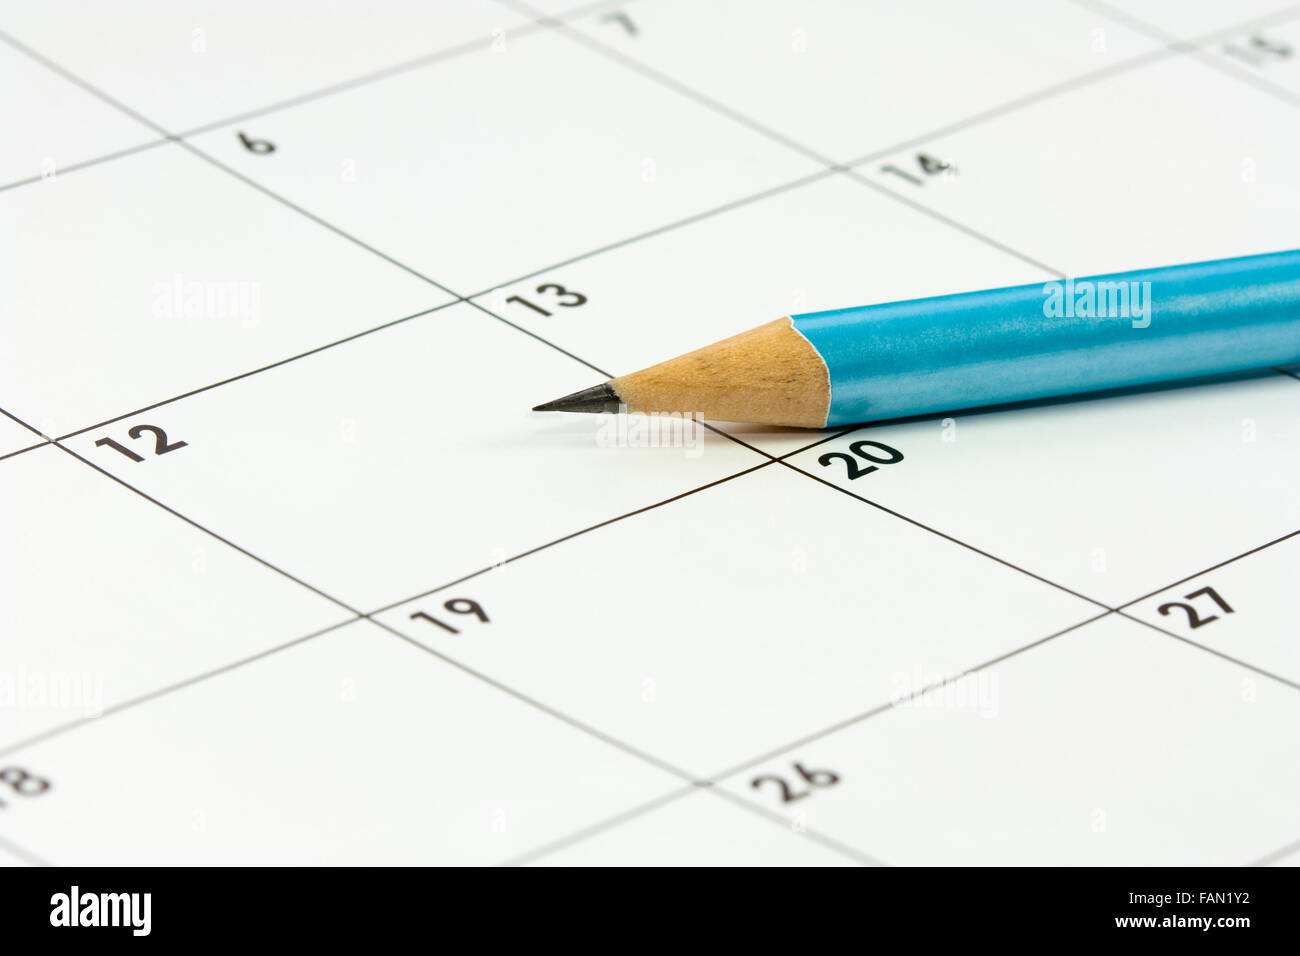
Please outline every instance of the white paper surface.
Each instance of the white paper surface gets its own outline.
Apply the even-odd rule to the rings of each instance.
[[[23,863],[923,864],[1237,864],[1294,861],[1300,823],[1300,371],[1271,370],[1241,381],[879,425],[839,434],[732,425],[659,437],[594,417],[532,415],[529,406],[789,313],[1300,246],[1300,15],[1281,2],[963,4],[459,2],[378,6],[130,3],[110,9],[63,2],[0,6],[0,74],[13,102],[0,172],[0,856]],[[847,465],[865,439],[903,457],[854,479]]]

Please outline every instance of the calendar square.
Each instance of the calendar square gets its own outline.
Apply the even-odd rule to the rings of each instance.
[[[168,146],[0,193],[0,213],[22,229],[0,239],[0,249],[13,277],[0,288],[4,314],[25,317],[1,326],[7,410],[54,437],[244,373],[452,300],[446,292],[410,275],[275,202],[177,146]]]
[[[905,705],[794,748],[730,778],[723,785],[798,824],[893,865],[1245,865],[1278,847],[1280,834],[1300,832],[1300,767],[1292,757],[1300,740],[1300,698],[1294,690],[1113,614]],[[969,705],[982,694],[997,703],[994,712]]]
[[[295,0],[268,5],[245,0],[198,7],[159,0],[138,0],[110,6],[61,0],[23,6],[5,24],[21,41],[175,134],[321,91],[376,72],[399,67],[461,47],[500,42],[528,21],[504,5],[473,0],[441,0],[434,4],[403,0],[368,6],[362,15],[348,3]]]
[[[158,140],[158,133],[100,100],[61,75],[15,48],[0,42],[0,86],[12,93],[6,98],[7,125],[5,149],[0,152],[0,187],[32,178],[52,179],[67,167]]]
[[[983,411],[866,427],[791,457],[796,467],[1109,606],[1136,598],[1300,527],[1300,503],[1293,464],[1300,435],[1300,391],[1288,377],[1267,373],[1243,381]],[[853,480],[845,458],[868,464],[861,456],[894,457],[857,441],[880,442],[905,458]]]
[[[832,161],[846,162],[959,121],[981,111],[1108,67],[1155,47],[1154,40],[1074,4],[1048,7],[1030,0],[1005,1],[994,15],[988,8],[955,0],[925,4],[843,4],[827,0],[790,4],[735,0],[705,4],[671,0],[627,6],[621,12],[634,27],[599,12],[572,20],[585,34]],[[979,84],[962,80],[977,75]]]
[[[195,145],[237,170],[417,271],[467,296],[506,280],[816,171],[819,165],[547,29],[522,37],[501,48],[480,50],[231,127],[220,128],[194,138]],[[259,154],[243,146],[240,133],[275,144],[274,154]]]
[[[567,711],[590,725],[702,777],[901,697],[1095,615],[1099,608],[818,484],[782,465],[770,466],[592,532],[382,613],[380,621],[477,670]],[[602,567],[612,563],[619,568],[619,586],[592,587]],[[484,608],[488,624],[459,612],[468,598]],[[548,667],[558,655],[582,668]],[[538,631],[556,636],[537,642]]]
[[[4,608],[5,639],[0,657],[0,746],[6,747],[54,729],[98,718],[123,703],[349,619],[349,612],[167,512],[55,447],[49,445],[0,462],[0,507],[5,544],[0,550],[0,607]]]
[[[785,315],[863,304],[967,291],[986,285],[1011,285],[1050,279],[1053,275],[1006,252],[943,225],[854,180],[836,174],[527,278],[487,293],[476,301],[614,375],[625,374]],[[772,454],[791,452],[823,436],[807,430],[725,423],[723,429]],[[700,258],[699,248],[728,250],[725,256]],[[577,307],[571,295],[555,294],[557,289],[582,290]]]
[[[460,304],[79,436],[69,442],[78,452],[184,514],[224,534],[356,609],[366,611],[409,597],[553,540],[761,464],[763,457],[700,428],[624,431],[597,416],[567,416],[542,422],[528,410],[541,393],[574,390],[588,383],[590,369],[469,305]],[[176,454],[151,454],[152,432],[131,442],[128,429],[148,424],[189,445]],[[95,442],[107,436],[145,458],[141,462]],[[250,409],[257,409],[256,428],[243,424]],[[358,368],[377,370],[375,375],[357,379]]]
[[[592,820],[620,813],[680,786],[681,781],[434,658],[367,622],[359,622],[113,715],[74,734],[60,735],[9,755],[9,762],[52,782],[50,790],[5,817],[5,832],[21,825],[25,845],[51,862],[78,865],[257,864],[488,864],[501,862],[567,835]],[[214,719],[238,701],[238,720]],[[473,714],[473,733],[465,733],[467,714]],[[408,736],[419,727],[418,745]]]
[[[1295,603],[1295,583],[1300,580],[1300,531],[1294,531],[1284,539],[1177,584],[1126,608],[1125,613],[1300,685],[1300,644],[1295,637],[1300,626],[1300,612]]]
[[[951,133],[859,167],[870,179],[1067,274],[1086,275],[1284,250],[1295,246],[1294,222],[1300,210],[1300,124],[1292,123],[1294,110],[1262,91],[1224,76],[1189,57],[1170,56]],[[921,155],[953,166],[955,175],[927,175],[921,167]]]

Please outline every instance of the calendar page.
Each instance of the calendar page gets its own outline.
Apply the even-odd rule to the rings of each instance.
[[[0,66],[9,112],[0,159],[0,858],[21,864],[513,864],[540,865],[1297,864],[1300,848],[1300,369],[820,432],[627,415],[543,415],[529,407],[788,314],[1300,247],[1300,7],[1277,0],[1001,0],[991,3],[489,0],[389,3],[51,2],[0,5]]]

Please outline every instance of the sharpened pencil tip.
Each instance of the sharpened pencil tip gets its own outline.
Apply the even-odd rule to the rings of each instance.
[[[590,387],[533,407],[532,411],[551,411],[585,413],[618,412],[622,403],[616,392],[608,382],[596,386]]]

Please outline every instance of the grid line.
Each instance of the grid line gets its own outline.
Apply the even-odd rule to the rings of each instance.
[[[529,694],[523,692],[426,644],[383,622],[370,618],[371,622],[412,646],[527,705],[635,758],[686,781],[692,790],[698,788],[716,789],[712,778],[702,778],[571,715]],[[804,834],[831,848],[860,862],[877,862],[847,844],[823,834],[818,834],[810,829]],[[785,823],[784,819],[758,804],[739,799],[739,805],[768,819]],[[635,808],[622,816],[628,819],[641,814]],[[665,795],[669,799],[685,791],[677,790]],[[644,812],[654,807],[643,805],[640,810]]]
[[[877,867],[886,865],[881,860],[858,849],[850,844],[809,827],[805,827],[799,834],[802,838],[816,842],[865,866]],[[725,787],[709,786],[704,791],[741,809],[747,810],[784,828],[790,828],[791,822],[775,811],[754,801],[746,799],[730,792]]]
[[[1247,669],[1259,675],[1276,681],[1296,690],[1300,690],[1300,683],[1234,656],[1203,643],[1160,626],[1152,622],[1120,610],[1115,610],[1118,615],[1147,627],[1219,658]]]
[[[911,139],[899,145],[870,153],[847,163],[854,167],[888,157],[895,152],[922,145],[931,140],[952,134],[1020,109],[1105,79],[1181,55],[1195,52],[1199,45],[1256,27],[1288,21],[1300,14],[1300,4],[1285,11],[1262,17],[1256,17],[1185,40],[1170,36],[1153,38],[1167,42],[1164,48],[1150,51],[1101,69],[1019,97],[1001,105]],[[1095,13],[1103,12],[1090,6],[1090,0],[1067,0]]]
[[[7,453],[0,455],[0,461],[43,447],[50,442],[42,441],[29,446],[23,447]]]
[[[760,810],[764,816],[788,826],[790,822],[757,803],[733,795],[717,784],[728,778],[790,753],[800,747],[832,735],[871,718],[894,710],[894,702],[886,702],[845,718],[829,726],[805,735],[711,774],[708,780],[711,790],[720,795],[724,794],[739,806]],[[556,850],[561,849],[662,806],[669,799],[662,798],[646,803],[617,817],[581,829],[527,855],[526,861],[516,857],[511,863],[534,861]],[[1114,613],[1107,611],[963,671],[928,685],[910,695],[908,699],[931,693],[945,685],[1024,652]],[[883,866],[879,860],[857,851],[860,861]],[[679,798],[692,791],[682,789],[669,797]]]
[[[1279,861],[1300,848],[1300,839],[1297,839],[1258,859],[1248,865],[1255,867],[1267,866]]]
[[[796,140],[713,98],[619,51],[572,28],[564,22],[543,17],[539,22],[543,22],[554,31],[604,57],[642,75],[690,100],[791,150],[826,167],[838,167],[836,161]],[[510,1],[506,5],[515,7],[537,18],[542,16],[527,4]]]
[[[135,494],[202,532],[271,570],[356,615],[363,614],[341,600],[310,584],[275,564],[259,556],[134,486],[125,480],[53,439],[43,435],[48,445],[54,447]],[[0,413],[38,434],[37,430],[5,409],[0,407]]]
[[[1264,550],[1300,534],[1300,529],[1280,536],[1232,557],[1173,582],[1157,590],[1149,592],[1116,607],[1116,611],[1121,611],[1133,605],[1197,578],[1253,554]]]
[[[0,185],[0,192],[41,182],[51,178],[56,179],[62,175],[98,165],[166,145],[173,141],[168,138],[159,138],[131,147],[89,159],[80,161],[56,168],[53,176],[36,175]]]
[[[162,141],[170,140],[172,136],[168,131],[156,123],[133,110],[125,104],[18,40],[6,32],[0,29],[0,40],[89,94],[146,127],[162,137]]]
[[[456,299],[361,331],[251,370],[246,371],[134,410],[96,423],[59,436],[53,440],[62,441],[143,413],[284,365],[409,321],[429,315],[458,304],[462,300]]]
[[[504,867],[523,866],[585,840],[590,837],[630,821],[697,792],[697,786],[688,785],[650,799],[618,813],[611,815],[563,836],[546,842],[530,850],[504,860],[496,865]]]
[[[56,441],[51,441],[52,445],[77,460],[204,533],[250,558],[260,564],[354,614],[361,613],[345,602],[318,588],[266,559],[261,557],[139,489],[90,460]]]
[[[835,173],[851,173],[851,178],[909,206],[915,210],[945,223],[1047,272],[1063,276],[1061,271],[1031,258],[1010,247],[1006,246],[883,186],[874,182],[847,168],[889,155],[897,151],[981,122],[1077,87],[1104,79],[1175,51],[1173,46],[1187,46],[1181,42],[1163,50],[1152,51],[1129,60],[1035,92],[991,110],[987,110],[963,121],[890,146],[844,165],[832,163],[826,169],[721,205],[549,265],[503,282],[499,282],[478,292],[462,296],[382,253],[277,195],[249,178],[216,161],[190,144],[182,144],[191,151],[256,188],[349,240],[384,258],[391,263],[436,286],[454,297],[456,302],[467,301],[508,325],[536,338],[562,353],[594,369],[594,365],[493,312],[473,300],[490,292],[626,245],[631,244],[770,197],[823,179]],[[564,22],[601,8],[612,8],[633,2],[633,0],[603,0],[568,12],[563,19],[541,17],[537,22],[537,26],[565,26]],[[1254,19],[1204,35],[1203,39],[1231,34],[1265,22],[1279,22],[1294,17],[1300,10],[1298,6],[1282,14]],[[79,429],[65,437],[93,429],[175,400],[173,398]],[[15,48],[36,57],[42,64],[71,79],[73,74],[14,41]],[[176,136],[171,134],[149,145],[154,146],[180,140],[187,133]],[[237,122],[244,114],[227,120],[205,126],[203,130]],[[523,5],[510,0],[498,0],[508,6],[517,8]],[[215,384],[222,384],[245,376],[250,372],[232,377]],[[284,362],[277,362],[252,371],[268,370]],[[342,344],[352,337],[348,337],[329,344]],[[1298,377],[1284,369],[1276,369],[1283,374]],[[0,40],[10,41],[8,36],[0,32]],[[88,88],[87,84],[77,78],[77,85]],[[303,357],[317,350],[310,350],[295,357]],[[264,111],[269,112],[280,107],[272,106]],[[414,68],[409,62],[403,69]],[[368,331],[377,331],[385,326],[380,326]],[[1085,0],[1070,0],[1079,4]],[[367,75],[373,80],[381,77]]]
[[[30,865],[42,867],[48,867],[53,865],[41,857],[29,851],[23,847],[4,837],[0,837],[0,847],[15,857]]]
[[[383,252],[356,236],[334,225],[246,175],[225,164],[188,142],[177,140],[178,144],[189,152],[311,221],[417,278],[460,300],[462,296],[410,266]]]
[[[104,708],[97,717],[88,717],[53,726],[33,735],[0,746],[0,757],[5,757],[90,724],[97,724],[106,718],[172,694],[177,691],[223,675],[307,642],[362,619],[362,615],[355,615],[321,629],[263,649],[257,652],[159,687]]]
[[[700,778],[685,769],[633,745],[529,694],[523,692],[424,643],[381,621],[369,618],[370,622],[414,648],[471,677],[575,729],[620,751],[681,779],[692,783]]]
[[[467,41],[427,53],[415,58],[385,67],[237,114],[232,114],[174,134],[168,133],[155,140],[71,164],[59,170],[60,173],[78,170],[140,151],[290,108],[393,76],[419,69],[489,46],[494,41],[491,36]],[[119,109],[122,105],[46,59],[4,31],[0,31],[0,41],[29,56],[102,101]],[[558,19],[581,17],[602,9],[627,5],[634,0],[597,0],[564,12]],[[545,23],[533,22],[505,28],[507,39],[518,38],[541,32]],[[41,181],[42,176],[33,176],[0,185],[0,192],[16,187]]]
[[[1187,51],[1195,61],[1266,93],[1291,106],[1300,106],[1300,96],[1273,83],[1264,76],[1250,72],[1205,49],[1203,45],[1211,40],[1223,38],[1241,32],[1286,22],[1300,15],[1300,5],[1292,6],[1229,31],[1217,31],[1211,36],[1184,42],[1168,31],[1101,0],[1069,0],[1075,5],[1110,18],[1152,38],[1178,46],[1187,46]]]
[[[986,234],[940,212],[910,197],[905,196],[863,175],[855,170],[846,170],[844,174],[850,179],[891,198],[921,214],[928,217],[1034,267],[1054,276],[1065,278],[1066,273],[1057,267],[1048,265]]]
[[[820,476],[807,471],[783,459],[779,464],[805,477],[842,493],[889,515],[969,550],[986,558],[1091,604],[1101,607],[1108,611],[1116,610],[1107,604],[1040,575],[1010,561],[1000,557],[868,498]]]
[[[959,223],[861,176],[846,165],[762,123],[750,116],[694,89],[678,80],[596,40],[562,22],[556,21],[548,23],[556,31],[574,42],[591,50],[728,119],[764,136],[768,139],[824,166],[825,171],[847,175],[851,180],[875,189],[880,193],[922,213],[937,219],[969,236],[1055,275],[1065,275],[1059,270],[1053,269],[969,226]],[[517,0],[498,0],[504,3],[537,15],[528,5]]]
[[[358,620],[368,619],[399,606],[447,589],[502,566],[591,531],[631,516],[645,512],[769,466],[772,462],[767,462],[623,515],[618,516],[513,556],[499,563],[479,570],[435,588],[348,618],[328,627],[242,659],[105,709],[105,715],[134,706],[188,685],[236,668]],[[1033,641],[1016,649],[922,688],[910,696],[919,696],[1027,650],[1070,631],[1115,613],[1128,617],[1123,609],[1215,570],[1220,567],[1261,551],[1294,537],[1298,531],[1280,537],[1166,585],[1161,588],[1087,618],[1063,630]],[[4,756],[82,725],[86,721],[74,721],[0,748],[0,756]],[[753,764],[788,751],[806,741],[801,740],[710,776],[713,781],[732,774]],[[890,709],[891,703],[869,709],[849,719],[849,723],[855,723]],[[1182,637],[1133,616],[1132,620],[1177,638]],[[1260,673],[1253,665],[1237,659],[1217,654],[1234,663]],[[840,728],[838,724],[808,739],[816,739]],[[1265,676],[1291,683],[1268,672],[1260,672]],[[0,413],[13,417],[0,408]]]
[[[367,612],[367,616],[376,615],[413,601],[422,599],[463,583],[499,568],[625,519],[651,511],[772,465],[775,461],[765,461],[744,470],[661,500],[606,519],[506,558],[501,561],[466,574],[447,583],[401,599]]]

